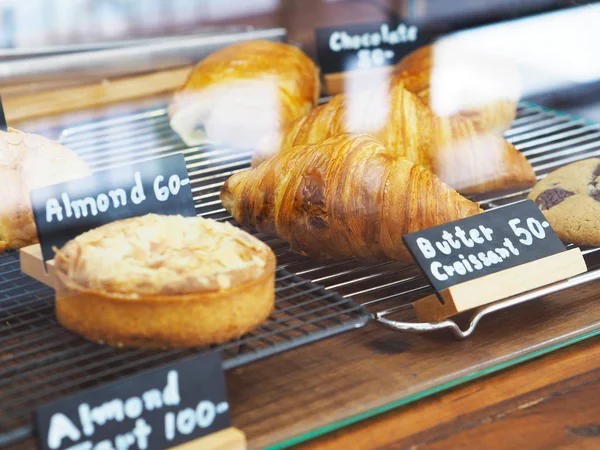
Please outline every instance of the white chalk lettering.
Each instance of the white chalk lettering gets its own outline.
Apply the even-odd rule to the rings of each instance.
[[[93,422],[91,418],[91,413],[90,406],[86,403],[82,403],[84,404],[79,405],[78,412],[83,431],[86,436],[91,436],[94,432],[94,426]]]
[[[131,200],[134,204],[138,205],[143,202],[146,198],[144,191],[140,171],[135,171],[134,176],[135,184],[131,192]]]
[[[95,199],[91,197],[86,197],[83,199],[71,201],[71,206],[73,209],[74,214],[77,219],[81,217],[88,217],[88,207],[90,213],[94,216],[98,215],[98,210],[96,204]]]
[[[142,414],[143,410],[143,405],[142,400],[138,397],[132,397],[126,400],[124,408],[125,414],[128,418],[133,419],[138,418]]]
[[[110,205],[110,201],[107,195],[103,193],[102,193],[98,195],[96,200],[98,211],[102,212],[106,212],[109,209]]]
[[[448,242],[454,249],[458,249],[462,247],[461,246],[460,242],[454,239],[452,235],[446,230],[444,230],[442,234],[442,238]]]
[[[503,242],[503,245],[509,249],[514,255],[519,255],[519,253],[520,253],[518,249],[514,247],[513,243],[511,242],[509,238],[505,238]]]
[[[135,438],[132,432],[130,432],[123,435],[117,435],[115,439],[115,444],[116,450],[129,450],[129,449],[135,442]]]
[[[330,35],[328,43],[331,50],[335,52],[339,52],[343,50],[358,50],[362,48],[379,47],[382,43],[393,45],[416,41],[418,36],[418,29],[415,25],[409,26],[401,23],[396,29],[390,30],[388,24],[382,24],[378,30],[374,32],[367,32],[360,34],[351,35],[344,31],[335,31]]]
[[[198,405],[196,409],[196,417],[198,426],[202,428],[206,428],[210,426],[213,422],[216,416],[215,406],[212,402],[208,401],[201,401]]]
[[[484,267],[483,266],[481,262],[475,255],[472,254],[468,256],[469,261],[472,263],[475,270],[480,270]]]
[[[63,214],[62,209],[57,199],[53,198],[49,198],[46,203],[46,222],[50,224],[53,220],[53,216],[56,215],[56,219],[59,221],[63,221]]]
[[[168,374],[167,379],[167,384],[163,392],[163,404],[170,406],[174,406],[179,405],[180,401],[178,378],[178,372],[174,370],[170,370]]]
[[[436,253],[429,240],[425,238],[420,237],[418,238],[417,238],[416,242],[424,257],[428,259],[435,257]]]
[[[176,421],[177,426],[177,430],[180,434],[187,435],[192,433],[196,425],[196,418],[195,411],[190,408],[186,408],[178,413]]]
[[[455,229],[455,235],[461,240],[464,245],[468,247],[472,247],[474,246],[474,242],[466,236],[466,232],[463,230],[458,226],[456,226]]]
[[[136,424],[132,434],[135,436],[137,445],[140,450],[145,450],[148,446],[148,437],[152,431],[152,427],[142,418],[136,420]]]
[[[488,241],[491,241],[492,239],[493,230],[482,225],[480,225],[479,228],[484,236]]]
[[[168,412],[165,416],[165,436],[169,441],[174,439],[175,435],[175,414],[171,412]]]
[[[478,230],[476,229],[472,229],[469,231],[469,235],[470,237],[475,243],[480,244],[484,243],[484,239],[480,237],[480,234]]]
[[[62,440],[68,437],[71,441],[76,442],[81,438],[81,433],[79,430],[67,416],[61,413],[56,413],[51,416],[47,442],[49,447],[52,449],[58,449],[62,444]]]
[[[108,195],[111,199],[113,203],[113,208],[117,208],[121,206],[125,206],[127,203],[127,198],[125,190],[121,188],[120,188],[113,190],[109,191]]]
[[[66,216],[70,218],[73,214],[71,206],[69,197],[67,193],[63,193],[61,196],[63,203],[65,206],[65,208]]]
[[[436,247],[443,253],[447,255],[450,255],[452,252],[452,250],[448,242],[442,242],[436,241]]]
[[[122,400],[118,399],[114,399],[99,406],[91,409],[91,415],[92,419],[97,425],[101,426],[105,424],[111,420],[115,420],[119,422],[123,421],[125,416],[124,411],[124,405]]]
[[[146,410],[150,411],[161,408],[163,406],[162,401],[161,392],[157,389],[151,389],[143,394],[142,396],[145,406]]]

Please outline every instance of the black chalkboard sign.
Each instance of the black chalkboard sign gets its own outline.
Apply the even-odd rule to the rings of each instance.
[[[343,72],[358,69],[366,69],[395,64],[406,55],[420,47],[433,41],[434,37],[433,33],[427,31],[420,26],[407,20],[391,20],[383,22],[347,25],[316,30],[317,52],[318,60],[322,73],[326,74]]]
[[[436,291],[441,291],[451,286],[552,255],[567,250],[532,199],[517,203],[453,222],[405,235],[404,242]]]
[[[35,221],[44,261],[54,258],[53,246],[60,248],[68,241],[88,230],[118,220],[153,213],[171,215],[196,216],[191,189],[183,154],[178,154],[137,164],[95,173],[91,176],[55,185],[32,190],[30,194]]]
[[[0,98],[0,130],[5,131],[7,131],[8,127],[6,118],[1,97]]]
[[[45,450],[77,449],[81,450],[104,449],[132,449],[163,450],[230,427],[231,423],[223,370],[219,353],[211,352],[192,359],[171,364],[167,367],[140,374],[96,389],[90,390],[38,408],[35,414],[35,422],[38,439],[38,448]]]

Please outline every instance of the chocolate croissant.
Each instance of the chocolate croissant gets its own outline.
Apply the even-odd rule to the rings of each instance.
[[[473,121],[478,128],[500,134],[507,130],[515,118],[518,97],[517,76],[507,65],[497,61],[483,62],[482,55],[474,55],[453,45],[439,45],[432,44],[418,49],[406,56],[396,65],[393,76],[403,79],[405,88],[414,94],[437,115],[460,115]],[[498,65],[505,72],[509,72],[508,76],[498,73]],[[454,88],[456,95],[450,95],[449,88]]]
[[[431,170],[445,182],[463,194],[475,194],[507,189],[531,187],[536,181],[535,173],[526,158],[507,141],[492,133],[484,133],[471,121],[459,116],[437,117],[413,94],[405,89],[402,79],[394,79],[372,90],[334,96],[329,102],[314,109],[308,114],[296,120],[288,127],[282,139],[277,136],[272,140],[264,140],[259,150],[253,157],[252,165],[257,166],[272,155],[297,145],[316,144],[340,133],[371,133],[399,157],[404,157]]]
[[[319,144],[298,146],[280,153],[256,168],[242,171],[231,176],[223,186],[220,197],[225,208],[240,224],[262,232],[277,235],[289,243],[294,251],[319,258],[345,259],[353,257],[369,259],[391,259],[410,263],[412,259],[402,240],[404,234],[463,218],[482,212],[477,204],[463,197],[426,169],[400,156],[368,134],[341,134]]]
[[[264,134],[277,134],[293,120],[307,113],[317,102],[320,91],[319,70],[308,56],[299,49],[291,45],[275,42],[258,40],[238,43],[217,51],[198,63],[192,71],[186,83],[174,96],[168,110],[171,128],[177,132],[187,145],[192,146],[208,140],[213,140],[235,148],[254,149]]]

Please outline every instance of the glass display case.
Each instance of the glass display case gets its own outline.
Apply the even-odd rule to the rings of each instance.
[[[218,352],[225,375],[233,424],[245,434],[251,448],[284,448],[599,334],[600,252],[600,60],[598,54],[600,6],[592,2],[542,1],[431,1],[267,0],[255,1],[11,0],[0,3],[0,90],[4,119],[0,121],[0,376],[0,448],[63,448],[82,443],[82,433],[52,443],[36,412],[41,407],[125,381],[133,392],[143,373]],[[80,423],[91,448],[98,443]]]

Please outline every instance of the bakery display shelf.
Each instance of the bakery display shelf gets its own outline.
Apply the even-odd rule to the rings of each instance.
[[[17,253],[6,253],[0,260],[0,420],[0,447],[25,439],[32,434],[31,413],[36,406],[57,398],[193,354],[199,350],[152,351],[115,349],[88,342],[62,329],[55,321],[53,310],[53,291],[21,273]],[[359,261],[318,262],[289,252],[287,244],[274,237],[256,234],[273,248],[278,258],[277,295],[277,311],[262,327],[240,340],[217,347],[223,353],[225,367],[230,368],[365,324],[369,312],[378,320],[387,319],[405,323],[415,323],[409,303],[431,292],[417,267],[408,267],[392,262],[366,264]],[[198,215],[235,223],[219,202],[220,187],[231,174],[249,166],[251,151],[234,151],[210,143],[189,149],[170,129],[164,107],[86,123],[66,129],[59,140],[74,150],[96,171],[178,153],[185,155]],[[600,126],[528,103],[519,105],[518,117],[506,136],[534,165],[539,178],[560,166],[579,159],[600,155]],[[593,249],[584,249],[589,271],[576,281],[582,283],[591,281],[600,270],[600,253]],[[525,191],[478,199],[485,208],[497,207],[520,199],[527,195]],[[575,336],[592,336],[600,325],[596,322],[552,342],[553,349],[567,344]],[[473,378],[480,368],[464,366],[460,380]],[[439,389],[428,383],[428,390],[414,388],[416,398]],[[530,352],[523,348],[519,353],[521,360]]]
[[[482,317],[505,308],[600,278],[599,253],[595,248],[582,249],[588,266],[588,272],[565,281],[477,309],[471,316],[434,324],[417,322],[411,306],[412,302],[431,293],[431,288],[417,267],[408,267],[392,262],[368,264],[357,260],[321,263],[287,252],[288,245],[273,237],[259,235],[262,239],[267,240],[276,251],[279,265],[330,290],[338,292],[343,298],[351,298],[368,308],[375,319],[385,326],[406,331],[421,332],[449,329],[459,339],[472,335]],[[184,152],[193,183],[193,190],[200,215],[214,219],[235,222],[224,209],[219,200],[219,193],[222,183],[232,174],[249,166],[251,151],[233,151],[210,143],[198,148],[185,148],[177,136],[170,129],[165,109],[156,109],[86,124],[65,130],[61,137],[62,142],[77,151],[99,170],[149,158],[155,154],[168,155],[178,152]],[[539,179],[559,167],[578,160],[600,155],[600,126],[582,118],[552,110],[524,101],[519,104],[517,118],[504,136],[529,159]],[[474,197],[485,209],[495,208],[525,199],[529,190]],[[327,102],[330,97],[324,97],[319,103]]]

